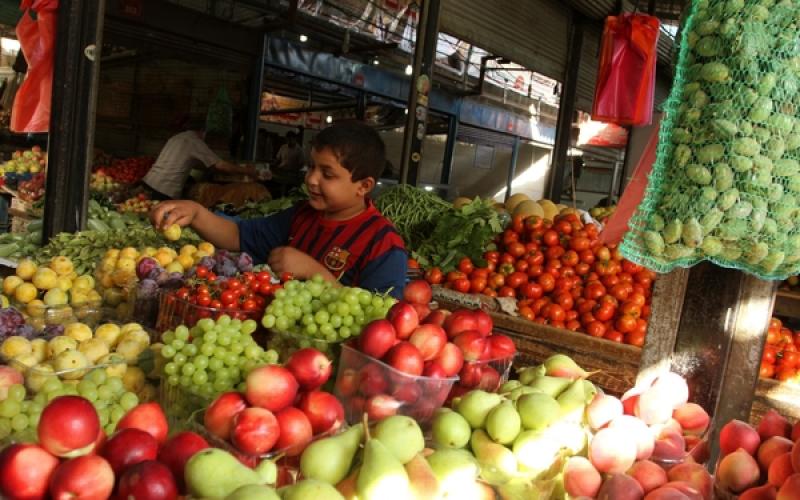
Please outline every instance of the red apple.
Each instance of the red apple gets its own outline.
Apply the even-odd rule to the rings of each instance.
[[[234,423],[231,435],[231,441],[238,450],[250,455],[261,455],[272,449],[278,441],[280,430],[277,419],[271,411],[258,407],[245,409],[234,417]]]
[[[449,339],[453,339],[461,333],[467,331],[476,330],[478,326],[478,322],[472,310],[460,309],[447,316],[444,323],[444,327]]]
[[[143,430],[151,434],[159,444],[163,444],[166,440],[168,432],[168,423],[165,415],[161,407],[158,403],[152,402],[138,405],[127,413],[117,424],[116,431],[127,428],[135,428]]]
[[[459,373],[459,382],[463,387],[474,388],[478,387],[481,381],[482,373],[481,365],[476,363],[469,363],[465,363]]]
[[[46,497],[51,476],[53,472],[59,464],[59,460],[41,447],[33,444],[21,444],[17,443],[5,448],[0,455],[0,497],[11,500],[22,500],[37,499]]]
[[[409,338],[413,332],[419,325],[419,317],[416,310],[408,303],[401,301],[391,307],[387,314],[387,318],[394,327],[398,339],[405,340]]]
[[[490,392],[495,392],[498,388],[500,384],[500,375],[497,370],[488,364],[484,364],[481,369],[481,375],[478,387],[482,390]]]
[[[423,320],[423,324],[434,324],[443,327],[444,324],[450,312],[446,310],[440,309],[435,309]]]
[[[185,431],[174,435],[164,444],[158,454],[157,460],[164,464],[169,468],[173,475],[179,492],[185,492],[184,472],[185,466],[189,459],[197,452],[210,447],[206,440],[198,434],[190,431]]]
[[[403,341],[392,347],[384,358],[385,362],[397,370],[410,375],[417,376],[422,375],[424,367],[424,361],[422,355],[417,347],[410,343]]]
[[[358,339],[360,350],[367,355],[377,359],[381,359],[395,343],[397,339],[397,335],[391,322],[385,319],[373,321],[366,325]]]
[[[432,362],[439,364],[444,370],[447,377],[453,377],[457,375],[462,368],[464,361],[463,353],[459,347],[452,343],[448,342],[442,349],[438,356]]]
[[[469,330],[461,333],[453,339],[453,343],[460,348],[463,354],[464,360],[469,361],[473,361],[481,359],[485,350],[486,344],[486,337],[483,337],[477,330]]]
[[[412,404],[419,400],[422,391],[419,385],[415,382],[407,382],[397,386],[391,395],[396,399],[405,403]]]
[[[238,413],[247,408],[247,403],[241,393],[237,392],[226,392],[217,397],[211,405],[206,410],[204,414],[204,424],[211,434],[223,440],[229,440],[234,418]]]
[[[411,304],[417,313],[420,325],[423,321],[429,314],[431,310],[429,306],[425,304]]]
[[[426,305],[430,303],[432,299],[432,287],[424,280],[414,280],[407,284],[404,290],[403,297],[404,300],[412,304]]]
[[[489,353],[489,359],[497,360],[498,359],[507,359],[516,354],[516,347],[512,339],[504,335],[498,334],[488,336],[487,342]]]
[[[321,352],[312,348],[305,348],[294,352],[286,363],[285,366],[293,375],[303,390],[312,390],[320,387],[327,382],[331,375],[332,371],[332,362]]]
[[[445,332],[441,327],[430,324],[424,324],[415,329],[408,341],[418,348],[425,361],[430,361],[436,357],[447,342],[447,337]]]
[[[100,455],[106,459],[114,472],[115,476],[119,476],[126,468],[137,463],[149,460],[156,460],[159,446],[154,437],[147,432],[136,428],[127,428],[117,432],[110,438],[102,449]]]
[[[113,490],[115,479],[112,468],[105,459],[97,455],[88,455],[68,460],[59,465],[52,474],[49,490],[52,500],[99,500],[109,498]]]
[[[348,368],[343,371],[337,378],[336,383],[336,394],[341,397],[347,398],[355,394],[358,389],[358,374],[355,370]]]
[[[82,397],[74,396],[62,396],[56,398],[47,405],[42,412],[38,426],[38,436],[39,442],[43,448],[52,454],[59,457],[72,457],[84,455],[93,451],[100,429],[100,420],[92,403]]]
[[[320,434],[337,429],[344,423],[344,410],[339,400],[329,393],[322,391],[313,391],[308,393],[303,394],[297,407],[307,416],[312,426],[313,434]]]
[[[370,397],[387,391],[388,384],[385,372],[388,371],[376,363],[369,363],[362,367],[358,374],[358,389],[363,396]]]
[[[311,441],[313,437],[313,430],[310,421],[304,412],[294,407],[287,407],[276,414],[280,432],[279,438],[276,444],[276,449],[283,450],[285,455],[291,457],[299,455]]]
[[[377,421],[397,414],[398,409],[402,406],[402,403],[390,396],[386,395],[378,395],[370,398],[366,401],[364,411],[367,413],[369,421]]]
[[[489,314],[482,310],[479,309],[472,312],[476,322],[476,330],[484,336],[489,336],[492,334],[493,326],[493,320]]]
[[[117,498],[123,499],[152,500],[174,500],[178,498],[178,491],[175,479],[169,467],[157,461],[152,460],[139,463],[127,469],[119,480]]]
[[[448,376],[444,368],[439,362],[435,361],[431,361],[424,364],[423,376],[431,378],[447,378]]]
[[[275,412],[287,407],[295,400],[299,386],[297,381],[290,371],[283,367],[275,365],[265,365],[253,369],[247,377],[245,395],[248,402],[252,405]]]

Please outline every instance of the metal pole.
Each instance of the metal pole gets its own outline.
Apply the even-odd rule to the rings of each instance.
[[[566,72],[562,86],[555,142],[550,167],[550,178],[548,184],[548,198],[555,203],[560,203],[563,186],[564,170],[566,166],[567,153],[571,143],[571,133],[577,90],[577,83],[580,65],[584,31],[584,21],[578,14],[573,13],[573,20],[570,35],[570,43],[567,56]]]
[[[449,117],[448,124],[447,140],[446,141],[441,174],[440,183],[444,185],[449,185],[453,165],[454,151],[456,145],[459,125],[459,115],[454,115]]]
[[[419,167],[422,157],[422,148],[426,133],[430,92],[432,85],[432,78],[439,28],[440,0],[425,0],[422,4],[420,19],[418,27],[408,106],[408,112],[401,161],[401,183],[416,185]]]
[[[59,5],[54,60],[52,106],[50,123],[43,232],[44,244],[51,237],[61,232],[74,232],[82,229],[86,219],[89,189],[88,184],[94,145],[95,117],[105,0],[61,0]]]
[[[265,58],[268,40],[268,35],[263,35],[261,50],[257,54],[252,74],[249,100],[249,107],[247,115],[247,127],[245,131],[244,159],[253,161],[256,159],[257,149],[258,133],[260,122],[261,100],[264,79],[265,65]]]
[[[368,100],[366,92],[360,92],[356,100],[356,108],[355,115],[357,120],[364,121],[366,117],[367,105]]]
[[[508,172],[507,180],[506,185],[506,190],[504,198],[504,202],[508,201],[511,194],[513,183],[516,173],[516,167],[518,159],[520,146],[520,136],[514,136],[514,141],[512,147],[512,154]]]

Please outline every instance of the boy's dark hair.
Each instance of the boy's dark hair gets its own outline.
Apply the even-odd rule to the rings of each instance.
[[[371,177],[377,181],[384,171],[386,164],[386,156],[385,145],[377,131],[362,122],[354,121],[344,121],[331,126],[321,131],[312,141],[312,148],[318,151],[327,148],[331,150],[337,158],[341,165],[351,172],[353,181],[358,181]]]

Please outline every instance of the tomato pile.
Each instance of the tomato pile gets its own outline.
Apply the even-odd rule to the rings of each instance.
[[[480,293],[490,296],[517,298],[520,315],[528,320],[640,347],[644,344],[655,273],[622,258],[616,245],[604,245],[598,238],[599,228],[593,224],[583,224],[575,213],[556,217],[553,222],[534,216],[526,218],[515,216],[509,226],[496,240],[497,250],[484,253],[486,266],[478,267],[466,257],[459,263],[458,270],[444,274],[435,267],[426,271],[426,279],[433,284],[440,284],[463,293]]]
[[[154,159],[150,157],[135,157],[126,159],[114,159],[109,166],[98,166],[95,170],[103,173],[118,182],[131,184],[140,181],[148,172],[154,163]]]
[[[759,374],[761,378],[772,378],[782,381],[795,380],[797,372],[800,367],[800,331],[794,332],[783,324],[780,319],[773,317],[770,321],[766,342],[762,358]]]
[[[205,266],[197,266],[196,271],[197,281],[193,284],[178,289],[172,292],[174,297],[190,304],[210,309],[201,310],[197,312],[197,320],[206,317],[217,317],[223,314],[227,314],[235,319],[260,319],[274,292],[280,289],[283,285],[272,283],[270,273],[264,271],[258,272],[246,272],[234,278],[225,278],[219,277]]]

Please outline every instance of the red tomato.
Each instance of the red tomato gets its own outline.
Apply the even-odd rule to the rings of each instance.
[[[530,307],[526,306],[524,306],[519,309],[519,312],[520,316],[527,320],[532,321],[535,317],[535,315]]]
[[[459,262],[458,266],[458,270],[466,275],[468,275],[474,270],[474,266],[471,260],[467,257],[463,257]]]
[[[514,242],[506,247],[508,253],[515,258],[518,258],[525,254],[525,247],[522,243]]]
[[[514,266],[516,271],[523,272],[521,273],[526,273],[529,267],[530,267],[528,261],[523,259],[521,259],[516,262]]]
[[[542,240],[544,244],[550,247],[556,246],[560,244],[559,237],[558,233],[551,229],[546,231],[543,235]]]
[[[764,352],[762,356],[762,361],[774,364],[776,362],[778,350],[773,346],[769,345],[765,347]]]
[[[437,266],[426,271],[425,275],[425,279],[431,284],[441,284],[443,280],[443,276],[442,271]]]
[[[778,380],[783,382],[788,381],[794,378],[795,374],[796,373],[794,369],[786,367],[781,367],[783,368],[778,368],[776,376]]]
[[[294,279],[294,277],[293,273],[289,272],[283,272],[280,277],[280,282],[283,283],[290,281]]]
[[[577,252],[581,252],[588,251],[592,242],[587,237],[583,236],[579,236],[575,235],[570,241],[570,248]]]
[[[639,318],[641,314],[641,308],[642,307],[630,302],[624,302],[620,310],[621,314],[635,318]]]
[[[493,289],[497,290],[505,285],[505,276],[499,273],[491,274],[488,280],[488,286]]]
[[[197,304],[200,306],[204,307],[208,307],[211,303],[211,299],[209,295],[207,294],[201,294],[197,296]]]
[[[561,257],[561,262],[566,266],[574,267],[581,261],[577,253],[573,250],[566,251]]]
[[[256,301],[252,299],[248,299],[243,302],[242,306],[242,310],[247,311],[254,311],[258,310],[258,306]]]
[[[495,263],[495,264],[499,262],[500,257],[500,253],[496,251],[486,251],[483,257],[486,261]]]
[[[555,302],[561,306],[565,310],[569,310],[573,308],[574,303],[574,299],[570,294],[565,292],[560,292],[562,293],[557,294],[555,298]]]
[[[628,298],[632,291],[632,286],[627,284],[619,283],[610,288],[610,293],[620,301],[624,301]]]
[[[551,304],[543,310],[543,314],[549,318],[551,322],[563,322],[565,319],[565,312],[563,307],[558,304]]]
[[[554,246],[548,248],[545,252],[545,257],[550,260],[556,260],[562,257],[567,251],[561,246]]]
[[[513,288],[507,286],[503,286],[498,292],[498,296],[501,297],[508,297],[512,298],[515,297],[515,292]]]
[[[608,303],[604,303],[597,306],[593,312],[594,316],[601,321],[608,321],[612,319],[615,315],[616,309],[612,304]]]
[[[462,293],[466,293],[470,291],[470,287],[471,285],[469,280],[464,277],[459,277],[453,281],[453,289],[457,291]]]
[[[590,336],[597,337],[603,337],[606,332],[606,326],[602,322],[598,321],[594,321],[586,325],[586,331]]]
[[[628,333],[634,331],[636,327],[636,318],[627,315],[623,315],[618,318],[615,324],[617,330],[624,333]]]
[[[567,320],[565,324],[566,329],[571,331],[576,332],[580,330],[581,326],[580,322],[575,320]]]
[[[782,322],[779,318],[772,317],[770,320],[769,324],[769,328],[771,329],[775,329],[780,330],[783,326]]]
[[[775,373],[775,366],[769,363],[762,362],[760,366],[759,377],[761,378],[765,378],[769,379],[774,377]]]
[[[483,278],[488,279],[490,272],[491,271],[487,268],[480,268],[476,269],[471,273],[469,277],[472,278]]]
[[[782,359],[782,363],[790,367],[795,367],[798,365],[798,361],[800,361],[800,353],[788,351],[784,351]]]
[[[600,283],[596,281],[590,281],[587,285],[584,290],[584,297],[588,299],[593,299],[597,300],[605,295],[606,291],[605,287]]]
[[[625,338],[624,334],[618,331],[616,331],[612,330],[605,334],[604,338],[608,340],[613,342],[622,343],[625,339]]]
[[[220,296],[220,300],[226,307],[231,305],[236,302],[236,294],[231,290],[225,290]]]
[[[516,271],[509,275],[506,279],[506,285],[514,289],[516,289],[528,281],[528,278],[526,274],[521,272]]]
[[[541,298],[544,292],[542,288],[538,283],[532,282],[527,282],[520,287],[519,292],[522,296],[531,299],[536,299]]]
[[[577,310],[581,315],[588,312],[591,313],[596,305],[596,301],[589,299],[585,299],[581,298],[576,300]]]
[[[552,274],[548,273],[543,273],[540,277],[539,275],[537,282],[542,288],[544,292],[550,292],[554,289],[555,285],[555,279]]]
[[[470,280],[470,293],[474,293],[476,294],[482,292],[487,286],[487,279],[482,277],[475,277]]]
[[[625,338],[625,342],[633,346],[639,347],[643,347],[645,342],[645,334],[641,332],[637,331],[626,333]]]
[[[481,292],[485,295],[491,297],[497,297],[497,293],[494,289],[487,287]]]
[[[766,343],[769,345],[773,345],[777,344],[780,340],[780,331],[769,327],[766,339]]]

